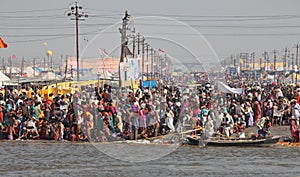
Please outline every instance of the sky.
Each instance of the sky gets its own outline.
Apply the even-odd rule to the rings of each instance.
[[[144,37],[146,42],[155,50],[162,49],[168,54],[173,61],[180,63],[185,62],[189,63],[198,62],[208,67],[220,61],[244,52],[255,53],[256,58],[262,57],[262,52],[267,51],[272,58],[274,49],[279,59],[283,57],[285,47],[289,48],[291,54],[296,52],[295,46],[300,40],[300,0],[288,0],[284,1],[278,0],[209,0],[190,0],[186,1],[162,0],[145,1],[137,0],[120,1],[82,0],[77,2],[83,7],[82,11],[90,16],[79,22],[79,42],[81,58],[91,58],[100,57],[99,48],[104,48],[113,56],[119,57],[120,53],[120,36],[119,29],[126,9],[131,16],[129,26]],[[0,50],[0,57],[5,58],[15,55],[19,59],[23,57],[30,59],[34,57],[42,60],[46,55],[46,50],[52,50],[54,60],[63,57],[76,55],[75,44],[75,21],[66,15],[75,1],[65,0],[53,0],[49,1],[33,0],[20,1],[11,0],[1,2],[0,11],[0,37],[8,44],[8,48]],[[129,41],[133,38],[129,36]]]

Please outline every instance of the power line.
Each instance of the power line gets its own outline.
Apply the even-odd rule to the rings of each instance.
[[[13,13],[11,14],[20,13],[29,13],[40,12],[55,11],[62,10],[66,10],[63,8],[58,8],[54,9],[42,9],[28,10],[14,11],[1,11],[0,14],[4,14]]]

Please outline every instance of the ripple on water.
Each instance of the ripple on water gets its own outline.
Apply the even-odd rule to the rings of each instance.
[[[300,149],[294,148],[238,148],[204,147],[206,148],[191,146],[169,147],[164,145],[141,145],[135,144],[125,145],[101,144],[96,147],[91,144],[61,143],[41,143],[19,142],[1,142],[0,147],[0,176],[58,176],[124,176],[200,176],[295,176],[300,174],[300,169],[295,167],[300,167]],[[170,153],[166,148],[173,148]],[[102,147],[102,151],[98,150]]]

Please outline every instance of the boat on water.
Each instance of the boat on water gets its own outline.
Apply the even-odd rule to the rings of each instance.
[[[270,145],[275,144],[278,142],[281,137],[279,136],[274,136],[263,138],[243,138],[245,139],[237,138],[231,138],[215,137],[211,137],[205,140],[204,140],[199,136],[189,136],[185,139],[187,140],[187,144],[192,145],[201,145],[203,144],[207,146],[266,146]]]

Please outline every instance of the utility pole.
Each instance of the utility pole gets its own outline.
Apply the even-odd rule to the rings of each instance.
[[[33,61],[33,77],[35,77],[36,63],[36,58],[34,56]]]
[[[287,48],[285,48],[284,61],[284,66],[283,64],[284,70],[285,72],[287,68],[286,69],[287,65]]]
[[[44,73],[46,69],[46,60],[44,56],[43,60],[44,68]]]
[[[294,53],[292,53],[292,83],[294,83],[294,70],[295,72],[294,63]],[[297,75],[296,76],[297,78]]]
[[[296,69],[297,67],[296,74],[296,85],[298,82],[298,69],[299,71],[298,66],[298,55],[299,45],[297,42],[296,49]]]
[[[2,67],[3,73],[7,74],[6,68],[5,65],[5,58],[3,56],[2,61]]]
[[[138,56],[140,53],[140,33],[137,34],[137,38],[138,52]]]
[[[141,43],[142,41],[142,79],[143,81],[144,69],[144,59],[145,45],[145,39],[143,36]]]
[[[274,49],[274,81],[276,81],[276,49]]]
[[[51,72],[53,72],[53,59],[51,54],[50,63]]]
[[[20,79],[22,75],[23,71],[24,63],[24,57],[22,57],[21,66],[18,78],[18,84],[19,86]]]
[[[160,79],[162,79],[162,70],[163,58],[160,56],[159,55],[160,59]]]
[[[66,60],[65,67],[65,71],[64,75],[65,73],[64,80],[66,80],[67,76],[68,62],[68,56],[66,54]]]
[[[235,68],[236,66],[236,59],[233,55],[233,64]]]
[[[154,64],[153,66],[154,60],[154,58],[155,52],[153,48],[151,48],[151,80],[153,80],[153,74],[154,70],[153,68]]]
[[[10,69],[9,74],[10,72],[9,76],[10,74],[10,79],[12,79],[12,64],[13,66],[12,61],[12,57],[10,57]]]
[[[256,79],[256,73],[254,59],[255,61],[255,54],[254,52],[251,54],[252,58],[252,68],[254,76],[254,79]]]
[[[267,53],[268,52],[264,51],[264,58],[266,62],[265,68],[266,66],[266,71],[268,71],[268,66],[269,68],[268,64],[269,66],[269,56],[268,58]]]
[[[75,4],[69,9],[72,11],[67,14],[69,16],[73,15],[75,16],[76,26],[76,53],[77,69],[77,80],[78,82],[80,78],[79,73],[79,48],[78,31],[79,31],[78,28],[78,20],[85,20],[81,18],[83,18],[83,17],[87,18],[89,16],[80,10],[82,10],[82,6],[78,6],[78,4],[76,1]]]
[[[130,15],[128,15],[127,9],[125,12],[125,15],[122,20],[123,21],[122,24],[122,28],[120,29],[121,37],[121,53],[120,57],[119,74],[119,87],[122,87],[122,83],[121,72],[124,72],[122,71],[121,70],[121,66],[120,68],[121,63],[125,62],[124,61],[124,57],[126,56],[125,50],[128,42],[127,41],[126,36],[126,32],[128,21],[128,17],[129,19]]]
[[[131,57],[135,58],[135,54],[136,42],[135,29],[134,27],[133,32],[133,49],[132,54],[133,56]]]
[[[148,81],[149,73],[149,51],[148,53],[149,49],[149,44],[146,44],[146,52],[147,60],[146,64],[147,72],[147,79]]]
[[[61,60],[59,65],[61,66],[59,67],[60,69],[59,68],[60,74],[61,76],[63,73],[63,63],[64,65],[63,59],[64,57],[62,53],[61,56]]]
[[[167,75],[167,68],[168,64],[167,59],[167,55],[165,53],[164,57],[165,65],[165,78]]]

